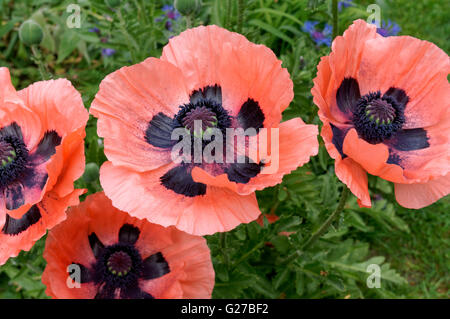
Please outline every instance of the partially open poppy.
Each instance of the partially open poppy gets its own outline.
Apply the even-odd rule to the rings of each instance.
[[[123,68],[107,76],[103,81],[90,109],[92,114],[98,118],[98,134],[105,139],[105,152],[110,162],[105,163],[101,169],[101,182],[107,196],[111,198],[114,205],[136,217],[166,226],[174,225],[178,228],[192,234],[203,235],[232,229],[241,223],[247,223],[256,219],[260,213],[254,191],[280,183],[284,175],[309,161],[309,157],[318,153],[317,125],[306,125],[299,117],[280,124],[282,110],[287,108],[293,97],[293,84],[287,71],[271,50],[264,46],[251,43],[243,36],[215,26],[202,26],[184,32],[171,39],[163,51],[161,59],[150,58],[139,64]],[[224,133],[231,129],[255,129],[256,135],[246,137],[246,143],[242,149],[235,149],[236,157],[241,156],[242,161],[226,162],[177,163],[172,161],[171,152],[177,140],[171,138],[177,128],[191,133],[193,144],[209,131],[214,129]],[[268,174],[266,158],[249,158],[246,154],[251,140],[259,137],[262,128],[279,128],[279,166],[276,172]],[[196,134],[195,121],[201,121],[200,133]],[[269,151],[276,141],[270,139],[267,146]],[[200,140],[201,151],[205,151],[207,146]],[[228,145],[231,141],[223,139],[223,145]]]
[[[102,193],[97,193],[87,197],[85,201],[78,206],[69,209],[67,220],[58,225],[49,232],[44,253],[47,265],[42,276],[42,281],[47,287],[46,293],[53,298],[76,299],[88,299],[92,298],[109,299],[119,298],[128,299],[163,298],[210,298],[214,285],[215,276],[208,247],[204,238],[190,235],[172,227],[165,228],[159,225],[152,224],[145,220],[139,220],[113,207],[111,201]]]
[[[69,81],[63,79],[37,82],[18,92],[12,86],[8,68],[0,68],[0,235],[0,264],[4,264],[10,257],[16,256],[22,250],[29,250],[35,242],[45,234],[46,230],[54,226],[65,218],[65,210],[70,205],[77,204],[82,190],[74,190],[73,182],[83,174],[85,162],[84,157],[84,148],[85,126],[88,119],[88,113],[85,109],[80,95]]]
[[[377,33],[376,27],[358,19],[339,37],[333,41],[331,55],[323,57],[318,67],[318,72],[312,91],[315,103],[319,108],[319,116],[323,123],[321,134],[330,155],[336,160],[335,165],[336,174],[358,198],[361,206],[372,206],[369,194],[367,173],[374,175],[395,183],[395,193],[398,203],[404,207],[418,209],[431,204],[450,193],[450,86],[447,79],[450,69],[450,60],[447,54],[432,43],[407,36],[383,37]]]

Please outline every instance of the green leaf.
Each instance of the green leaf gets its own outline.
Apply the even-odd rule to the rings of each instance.
[[[277,29],[270,25],[264,22],[255,19],[248,22],[251,26],[252,25],[256,26],[266,31],[283,40],[290,44],[291,46],[295,46],[295,44],[293,40],[289,37]]]
[[[61,35],[61,37],[60,44],[58,50],[58,56],[57,63],[60,63],[74,51],[77,47],[80,40],[80,38],[76,32],[72,30],[68,29]]]

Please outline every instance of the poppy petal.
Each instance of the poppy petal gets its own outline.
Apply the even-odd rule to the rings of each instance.
[[[406,129],[398,131],[392,138],[384,143],[388,145],[396,150],[401,151],[409,151],[423,149],[429,147],[430,145],[428,141],[427,132],[424,128],[416,128],[414,129]]]
[[[305,124],[300,118],[295,118],[279,124],[279,151],[278,168],[275,173],[268,174],[264,172],[272,165],[276,167],[276,156],[273,163],[267,163],[260,173],[246,184],[238,184],[238,193],[244,195],[250,194],[256,190],[261,190],[281,183],[283,176],[291,172],[309,161],[310,157],[318,154],[318,129],[316,125]],[[270,149],[271,145],[267,147]]]
[[[336,175],[350,190],[358,199],[361,206],[367,207],[371,207],[371,201],[368,188],[368,179],[366,171],[360,165],[350,158],[346,158],[341,160],[337,159],[335,163],[335,171]]]
[[[68,80],[64,79],[53,80],[36,82],[17,93],[27,106],[34,113],[38,115],[42,124],[42,130],[39,136],[39,142],[41,142],[46,132],[56,132],[58,136],[63,139],[68,134],[80,128],[85,126],[89,118],[88,112],[84,107],[80,93],[76,90]],[[58,138],[52,133],[54,135],[46,136],[51,142],[57,142]],[[33,148],[28,148],[32,154],[36,150]]]
[[[399,204],[407,208],[418,209],[425,207],[432,204],[441,198],[449,194],[450,192],[450,174],[431,180],[426,183],[403,184],[395,183],[395,195]]]
[[[157,253],[152,255],[146,258],[143,262],[143,278],[146,280],[153,279],[161,277],[170,272],[170,268],[167,262],[163,256],[160,252]]]
[[[138,239],[140,234],[140,230],[136,227],[134,226],[129,224],[125,224],[120,228],[119,235],[119,241],[120,243],[131,244],[131,245],[135,244]]]
[[[222,89],[222,97],[223,105],[233,116],[237,116],[244,104],[250,99],[256,102],[264,115],[264,127],[276,127],[281,119],[281,113],[289,104],[293,98],[293,84],[286,69],[281,68],[281,63],[272,51],[265,46],[253,44],[241,35],[216,26],[212,25],[198,27],[184,31],[178,36],[171,38],[168,45],[164,47],[161,59],[170,62],[181,69],[185,78],[185,82],[190,92],[209,86],[218,84]]]
[[[160,179],[162,185],[169,190],[174,191],[175,193],[190,197],[194,197],[204,195],[206,194],[206,185],[204,184],[195,182],[192,178],[191,171],[188,167],[184,165],[180,165],[173,168],[166,172]]]
[[[354,111],[357,102],[361,97],[358,83],[356,79],[350,77],[346,77],[341,83],[338,89],[336,94],[336,98],[337,104],[339,109],[348,116],[350,120]]]
[[[390,160],[404,169],[403,173],[406,179],[405,181],[397,181],[400,183],[406,183],[415,182],[424,183],[431,179],[435,179],[446,174],[450,171],[450,120],[444,118],[439,124],[423,129],[412,129],[408,130],[411,134],[401,138],[397,143],[386,143],[390,148]]]
[[[361,86],[359,82],[358,73],[364,53],[364,43],[368,40],[382,37],[376,33],[376,26],[368,24],[362,20],[357,20],[344,32],[343,36],[339,36],[335,38],[332,44],[332,51],[329,56],[329,59],[324,61],[329,63],[329,70],[331,77],[329,88],[324,92],[325,88],[321,89],[324,94],[324,99],[332,116],[331,120],[335,120],[341,123],[346,123],[348,120],[348,112],[352,107],[348,104],[357,97],[358,93],[363,94],[363,91],[356,93]],[[322,85],[328,82],[317,80],[315,83]],[[326,76],[326,72],[323,74],[318,72],[318,77]],[[313,94],[317,97],[317,91],[313,89]],[[339,101],[337,98],[337,93],[344,93],[339,95]],[[327,68],[323,64],[322,69]],[[325,114],[327,109],[328,108],[324,108]],[[329,89],[334,87],[334,90]]]
[[[257,131],[263,127],[264,122],[265,118],[264,114],[259,106],[257,102],[252,99],[248,99],[241,107],[237,116],[237,119],[243,129],[246,130],[249,128],[253,128]]]
[[[206,187],[206,194],[193,197],[181,195],[161,185],[160,178],[173,168],[175,164],[145,173],[138,173],[123,167],[117,167],[108,162],[101,167],[100,181],[108,197],[112,199],[114,206],[138,218],[145,218],[151,222],[166,226],[174,225],[179,229],[191,234],[202,235],[231,230],[241,223],[247,223],[256,219],[260,213],[255,194],[241,196],[230,190],[214,187]],[[178,209],[183,206],[183,210]]]
[[[60,145],[61,141],[61,137],[57,133],[56,131],[47,131],[39,143],[36,149],[30,156],[30,160],[34,165],[38,165],[43,163],[49,160],[51,156],[55,154],[56,150],[56,146]]]
[[[189,102],[189,95],[184,83],[181,71],[171,64],[154,58],[149,58],[141,63],[128,67],[124,67],[108,75],[102,82],[90,109],[91,114],[98,117],[97,127],[99,136],[104,138],[106,156],[115,163],[128,167],[140,172],[157,168],[171,161],[170,151],[166,150],[169,136],[166,128],[168,124],[167,119],[158,114],[162,113],[171,118],[178,112],[179,106]]]
[[[2,229],[0,233],[0,265],[4,264],[10,257],[15,257],[23,250],[28,251],[33,246],[35,242],[43,236],[47,230],[52,228],[65,219],[65,212],[68,206],[75,205],[79,202],[79,197],[85,190],[75,190],[64,198],[60,198],[53,193],[47,193],[44,197],[41,202],[33,206],[24,214],[19,218],[10,216],[5,219],[4,223],[0,225]]]

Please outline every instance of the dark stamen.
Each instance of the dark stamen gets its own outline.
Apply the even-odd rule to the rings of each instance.
[[[194,133],[195,121],[201,121],[202,131],[205,131],[206,129],[215,127],[218,124],[216,115],[213,111],[203,106],[197,107],[193,109],[186,113],[185,117],[183,118],[182,122],[185,128]]]
[[[116,275],[120,277],[123,276],[127,275],[130,270],[131,270],[132,264],[132,260],[131,258],[126,252],[122,251],[117,251],[112,254],[109,258],[107,262],[107,266],[109,271],[114,275]]]
[[[0,189],[4,188],[21,177],[26,169],[26,165],[28,160],[28,151],[25,144],[22,139],[20,128],[16,125],[13,124],[0,130]]]
[[[404,105],[396,101],[393,97],[385,95],[382,97],[380,91],[367,94],[359,99],[354,110],[353,117],[353,123],[360,137],[372,144],[378,144],[390,138],[394,135],[401,129],[404,122]]]

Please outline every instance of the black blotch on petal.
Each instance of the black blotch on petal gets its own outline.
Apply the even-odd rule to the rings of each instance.
[[[392,138],[386,141],[386,144],[397,150],[402,151],[409,151],[423,149],[429,147],[430,145],[428,141],[429,139],[427,136],[427,131],[422,128],[416,128],[414,129],[406,129],[398,131]]]
[[[403,106],[403,109],[405,109],[406,105],[409,101],[409,98],[404,90],[397,88],[392,87],[388,89],[383,96],[383,98],[389,96],[394,99],[399,104]]]
[[[248,99],[242,106],[237,116],[237,119],[241,127],[245,130],[249,128],[254,128],[257,132],[261,128],[263,128],[263,124],[265,119],[265,116],[260,107],[258,102],[252,99]]]
[[[115,295],[115,292],[116,288],[112,286],[105,284],[99,288],[99,289],[95,297],[93,298],[98,299],[114,299]]]
[[[186,166],[181,165],[173,168],[164,174],[160,179],[162,185],[168,189],[174,191],[175,193],[183,195],[189,197],[193,197],[206,194],[206,185],[202,183],[198,183],[193,180],[190,172]]]
[[[30,227],[38,222],[42,217],[39,209],[35,204],[19,219],[15,219],[6,214],[6,220],[2,230],[3,233],[7,235],[17,235],[26,230]]]
[[[251,161],[248,157],[245,157],[245,163],[233,163],[228,167],[224,170],[227,174],[229,180],[233,182],[245,184],[249,182],[251,178],[255,177],[260,173],[262,168],[265,165],[262,163],[255,163]]]
[[[43,172],[40,172],[32,167],[28,167],[24,173],[24,175],[21,180],[22,180],[22,184],[27,188],[38,188],[41,190],[44,188],[47,182],[48,178],[48,174]]]
[[[387,160],[387,164],[394,164],[399,166],[403,168],[403,166],[401,164],[401,159],[400,157],[393,149],[389,148],[389,156]]]
[[[145,138],[148,143],[156,147],[165,148],[172,148],[178,141],[171,139],[172,131],[178,126],[177,121],[160,112],[153,117],[149,124],[145,133]]]
[[[332,142],[340,154],[342,158],[343,159],[347,157],[348,156],[344,154],[343,149],[343,143],[348,130],[343,130],[330,123],[331,128],[333,133]]]
[[[15,184],[7,186],[4,192],[6,204],[6,209],[9,210],[13,210],[17,209],[23,205],[25,204],[24,191],[23,185],[20,183],[15,183]]]
[[[220,105],[222,104],[222,96],[221,87],[217,85],[213,85],[215,86],[207,86],[202,89],[197,90],[193,91],[191,95],[190,96],[190,103],[194,104],[194,105],[205,100],[209,100],[214,102],[215,104]]]
[[[95,233],[91,233],[88,237],[91,248],[95,257],[98,258],[99,258],[104,248],[104,246]]]
[[[56,131],[47,131],[44,135],[37,147],[36,151],[31,155],[30,159],[36,166],[47,161],[51,158],[50,157],[56,153],[56,148],[61,142],[61,138]]]
[[[170,272],[170,268],[167,262],[161,253],[162,252],[157,253],[152,255],[146,258],[143,262],[143,270],[141,278],[146,280],[153,279],[161,277]]]
[[[73,269],[73,271],[69,273],[70,278],[75,281],[81,283],[87,283],[92,281],[93,277],[91,273],[91,270],[83,265],[78,263],[72,263],[71,265],[71,269]],[[78,269],[75,267],[79,267]]]
[[[361,96],[358,82],[353,78],[345,78],[338,89],[336,94],[336,98],[337,104],[340,110],[344,113],[349,115],[352,114],[357,103]]]
[[[138,285],[137,285],[129,287],[123,288],[122,288],[120,293],[120,297],[123,299],[154,299],[154,297],[150,294],[140,289]]]
[[[120,229],[119,234],[119,241],[120,243],[134,245],[138,239],[140,234],[140,230],[136,227],[132,225],[128,224],[124,224]]]
[[[20,140],[22,141],[23,139],[23,137],[21,129],[19,125],[15,122],[13,123],[0,129],[0,138],[10,136],[15,137]]]

